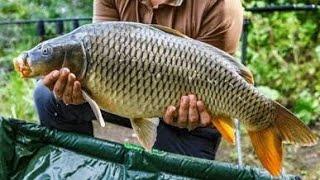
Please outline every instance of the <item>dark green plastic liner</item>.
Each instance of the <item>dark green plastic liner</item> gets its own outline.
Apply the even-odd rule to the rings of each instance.
[[[0,117],[0,180],[11,179],[73,179],[77,180],[88,179],[219,179],[223,180],[228,179],[271,179],[267,172],[261,169],[248,167],[240,168],[236,165],[190,157],[154,150],[150,153],[145,151],[139,146],[127,144],[125,145],[97,139],[92,137],[71,133],[48,129],[38,125],[12,119],[7,119]],[[299,178],[294,176],[288,175],[282,179],[294,179]]]

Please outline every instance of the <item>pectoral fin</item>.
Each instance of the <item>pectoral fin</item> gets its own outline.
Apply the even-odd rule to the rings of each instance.
[[[91,98],[90,97],[86,92],[82,90],[82,94],[84,98],[89,104],[94,113],[96,118],[99,122],[102,127],[105,127],[105,123],[104,118],[103,118],[99,107],[95,101]]]
[[[138,136],[138,140],[141,144],[146,150],[151,150],[156,140],[157,134],[157,127],[159,123],[159,118],[134,118],[136,119],[131,119],[131,123],[134,131],[137,135]]]
[[[234,128],[235,126],[233,120],[227,117],[219,116],[215,117],[214,117],[212,121],[213,124],[221,134],[224,139],[228,142],[232,144],[234,144],[235,140],[235,133]]]

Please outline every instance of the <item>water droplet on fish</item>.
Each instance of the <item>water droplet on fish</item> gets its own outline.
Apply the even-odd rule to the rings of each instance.
[[[55,118],[58,114],[56,111],[54,114]]]
[[[157,79],[160,79],[161,78],[161,74],[159,73],[157,73],[156,76]]]

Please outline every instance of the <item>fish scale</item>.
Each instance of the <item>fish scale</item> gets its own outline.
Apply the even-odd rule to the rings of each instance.
[[[315,144],[317,140],[316,136],[288,110],[280,104],[265,97],[253,85],[253,77],[249,70],[228,54],[207,44],[194,40],[166,27],[128,22],[107,22],[82,26],[69,34],[49,40],[22,54],[14,62],[15,68],[25,77],[32,77],[45,74],[58,67],[66,66],[77,76],[83,89],[82,93],[86,101],[88,101],[101,125],[105,125],[99,108],[121,116],[130,118],[133,129],[137,133],[139,142],[147,149],[151,149],[156,139],[156,132],[159,119],[154,117],[161,117],[169,105],[179,105],[180,97],[191,93],[196,94],[198,99],[203,101],[212,117],[211,122],[228,142],[234,143],[233,119],[238,118],[247,130],[255,150],[264,167],[273,175],[279,175],[281,171],[282,157],[282,141],[307,145]],[[51,54],[42,55],[43,50],[47,49]]]

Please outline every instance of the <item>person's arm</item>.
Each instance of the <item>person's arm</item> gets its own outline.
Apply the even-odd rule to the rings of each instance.
[[[242,31],[243,19],[243,13],[244,11],[240,0],[221,0],[217,1],[208,1],[210,2],[207,7],[206,11],[204,13],[199,34],[197,40],[210,44],[230,54],[234,54],[236,50],[240,37]]]
[[[81,85],[79,81],[77,81],[75,75],[66,68],[63,68],[59,71],[55,70],[50,73],[43,78],[42,83],[55,93],[56,98],[62,100],[66,104],[71,104],[76,105],[81,104],[85,102],[82,96],[81,89]],[[93,18],[93,22],[108,21],[115,20],[119,20],[119,16],[115,5],[113,0],[95,0],[94,3]]]
[[[115,0],[94,0],[93,5],[93,22],[112,21],[119,21],[120,19],[120,18],[115,2]]]

